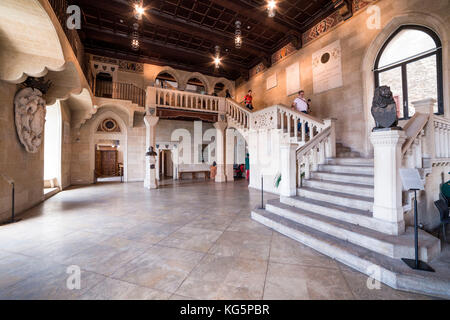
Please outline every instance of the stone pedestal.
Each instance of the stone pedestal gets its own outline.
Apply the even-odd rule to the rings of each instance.
[[[370,139],[374,147],[374,196],[373,217],[381,222],[385,225],[385,234],[398,235],[404,233],[405,229],[404,215],[402,204],[402,184],[399,171],[401,167],[402,155],[401,150],[402,146],[406,139],[404,131],[394,130],[378,131],[371,133]]]
[[[216,129],[216,153],[217,173],[215,178],[215,182],[226,182],[225,167],[225,130],[228,123],[220,121],[215,123],[214,126]]]
[[[155,128],[159,118],[154,116],[147,115],[143,118],[146,126],[146,151],[151,145],[155,150],[156,141]],[[151,175],[150,165],[150,157],[146,157],[144,187],[150,189],[156,187],[156,169],[152,171],[154,171],[154,175]],[[156,167],[156,160],[154,164]]]
[[[282,144],[280,147],[281,155],[281,173],[280,194],[282,196],[290,197],[296,195],[296,150],[298,146],[295,144],[287,143],[289,144]]]

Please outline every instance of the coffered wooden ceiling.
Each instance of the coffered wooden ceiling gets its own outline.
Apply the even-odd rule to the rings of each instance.
[[[82,11],[82,27],[79,33],[87,52],[117,58],[170,66],[181,69],[234,79],[247,73],[249,69],[261,62],[270,63],[272,54],[292,40],[299,48],[301,44],[301,33],[334,11],[333,0],[278,0],[276,16],[269,19],[266,10],[266,0],[144,0],[145,14],[140,22],[140,50],[136,52],[131,49],[131,38],[132,26],[135,21],[133,8],[128,0],[73,0],[68,3],[79,5]],[[235,21],[242,21],[243,44],[241,49],[235,49],[234,44]],[[213,65],[214,46],[220,45],[222,61],[220,69],[216,71]]]

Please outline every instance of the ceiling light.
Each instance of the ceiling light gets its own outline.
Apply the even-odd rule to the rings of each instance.
[[[236,21],[235,24],[235,47],[238,49],[240,49],[242,45],[242,36],[241,27],[241,23],[240,21]]]
[[[217,44],[215,47],[215,56],[214,60],[215,68],[218,69],[219,69],[221,60],[220,55],[220,48]]]
[[[268,11],[268,15],[271,19],[272,18],[275,16],[276,6],[276,1],[274,0],[268,0],[267,7]]]
[[[134,31],[132,33],[131,39],[132,38],[131,44],[132,50],[137,51],[139,50],[140,46],[139,38],[139,34],[138,29],[139,29],[139,25],[138,23],[134,23],[133,26]]]

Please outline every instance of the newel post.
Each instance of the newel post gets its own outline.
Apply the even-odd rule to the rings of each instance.
[[[432,98],[422,100],[413,102],[412,103],[416,112],[429,115],[429,121],[425,128],[425,134],[423,146],[423,151],[424,153],[422,157],[432,159],[436,158],[436,149],[435,142],[436,144],[435,133],[435,129],[433,121],[434,107],[437,101]]]
[[[336,123],[337,119],[331,118],[327,119],[325,119],[324,122],[326,126],[331,128],[330,136],[328,140],[326,151],[326,158],[335,158],[336,156],[336,129],[335,131]]]
[[[290,197],[296,195],[296,181],[297,177],[296,158],[296,152],[298,145],[296,144],[288,143],[280,145],[281,167],[281,172],[280,195],[283,196]]]
[[[370,139],[374,147],[374,194],[373,217],[382,227],[384,233],[395,235],[399,235],[405,232],[405,225],[402,202],[402,183],[400,177],[400,171],[402,160],[402,146],[406,139],[405,131],[397,130],[384,130],[380,131],[371,132]]]

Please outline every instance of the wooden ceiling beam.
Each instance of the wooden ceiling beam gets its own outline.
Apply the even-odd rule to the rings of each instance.
[[[145,52],[156,52],[166,56],[169,56],[177,58],[192,58],[192,57],[204,64],[212,63],[212,53],[210,57],[204,53],[179,47],[169,44],[164,44],[146,37],[141,37],[141,52],[145,54]],[[91,39],[95,41],[102,41],[110,43],[119,43],[125,47],[130,46],[130,38],[128,34],[119,33],[115,33],[111,30],[103,28],[102,30],[89,26],[85,26],[84,29],[87,39]],[[248,67],[243,64],[224,57],[223,62],[226,65],[234,69],[240,69]]]

